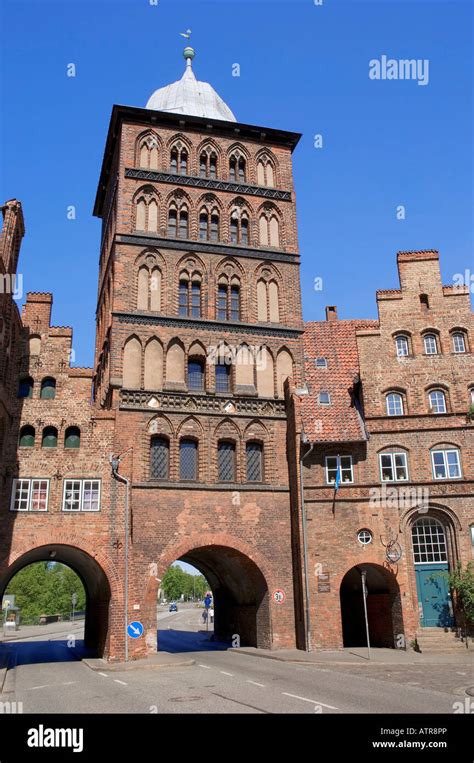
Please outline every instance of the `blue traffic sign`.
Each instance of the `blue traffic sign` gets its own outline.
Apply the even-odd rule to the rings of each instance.
[[[130,638],[138,638],[143,635],[144,628],[142,623],[138,621],[130,622],[127,629],[128,634]]]
[[[206,596],[204,600],[204,604],[206,608],[210,608],[212,600],[213,599],[209,596]]]

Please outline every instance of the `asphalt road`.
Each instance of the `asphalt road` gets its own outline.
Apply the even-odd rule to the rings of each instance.
[[[192,667],[130,670],[121,672],[92,670],[78,660],[67,646],[66,633],[53,634],[50,641],[32,639],[8,644],[18,655],[18,667],[7,678],[2,699],[22,703],[24,713],[235,713],[309,713],[403,713],[424,714],[453,713],[453,703],[463,698],[453,687],[442,691],[422,686],[409,685],[410,671],[393,682],[385,676],[374,677],[367,671],[355,670],[353,666],[343,667],[300,665],[238,653],[231,649],[223,651],[197,631],[202,625],[199,611],[184,609],[175,614],[160,611],[158,619],[162,646],[163,640],[176,649],[180,638],[184,638],[186,647],[199,643],[199,651],[188,652],[197,662]],[[433,670],[433,666],[426,666],[427,671]]]

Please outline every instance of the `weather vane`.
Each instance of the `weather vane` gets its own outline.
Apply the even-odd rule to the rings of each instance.
[[[192,33],[192,31],[191,29],[187,29],[186,32],[181,32],[180,35],[185,38],[189,40]]]

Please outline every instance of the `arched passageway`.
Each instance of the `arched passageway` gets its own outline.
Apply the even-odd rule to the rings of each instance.
[[[106,646],[108,631],[109,607],[111,592],[108,579],[100,565],[87,553],[76,547],[60,544],[51,544],[32,549],[18,557],[0,576],[0,601],[10,581],[22,568],[36,562],[58,562],[66,565],[76,572],[83,584],[86,592],[86,611],[84,637],[84,646],[92,655],[103,656]]]
[[[367,615],[369,630],[370,644],[374,647],[394,647],[397,636],[403,633],[400,593],[398,584],[393,573],[378,565],[372,564],[361,564],[349,570],[341,582],[340,597],[344,647],[366,646],[367,642],[362,585],[362,571],[366,572],[367,606]]]
[[[216,640],[226,642],[235,641],[237,635],[240,646],[254,646],[264,648],[271,648],[271,631],[268,587],[265,578],[258,566],[247,556],[234,548],[218,545],[207,545],[190,550],[179,556],[179,560],[187,563],[199,570],[209,583],[213,594],[214,618],[214,632]]]

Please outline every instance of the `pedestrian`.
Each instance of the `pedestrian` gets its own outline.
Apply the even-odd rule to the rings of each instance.
[[[204,623],[206,623],[208,616],[208,614],[207,609],[204,609],[202,613],[203,624]]]

